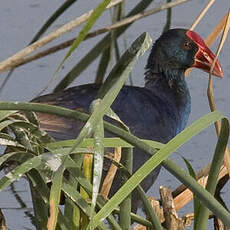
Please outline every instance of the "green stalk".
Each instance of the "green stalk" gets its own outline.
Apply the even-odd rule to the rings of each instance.
[[[66,197],[65,200],[65,206],[64,213],[65,217],[67,217],[69,221],[68,224],[68,228],[71,229],[79,230],[80,228],[80,218],[81,220],[80,209],[78,207],[70,198]]]
[[[132,220],[134,220],[139,223],[147,227],[150,227],[150,229],[157,230],[161,230],[162,228],[161,223],[155,213],[155,211],[152,206],[145,193],[145,192],[141,186],[142,185],[137,185],[137,188],[136,188],[139,194],[140,198],[143,203],[145,210],[145,211],[151,222],[150,225],[146,222],[142,223],[144,222],[136,215],[132,213],[130,215]],[[111,162],[114,164],[122,170],[129,179],[132,176],[126,168],[122,164],[115,161]]]
[[[110,61],[110,49],[109,47],[105,49],[101,55],[101,57],[98,67],[96,74],[95,81],[96,84],[102,84],[104,79],[107,68]]]
[[[222,122],[222,126],[216,147],[211,166],[207,183],[206,188],[206,189],[209,193],[213,195],[215,194],[216,186],[218,182],[218,178],[219,172],[223,162],[224,156],[228,141],[229,135],[229,124],[227,119],[223,119]],[[201,204],[199,211],[199,214],[196,223],[198,224],[195,226],[197,230],[205,230],[207,226],[210,212],[206,205]]]
[[[131,217],[132,221],[136,221],[135,222],[149,228],[150,229],[152,229],[152,225],[150,221],[145,219],[142,217],[136,214],[132,213],[131,212]],[[119,209],[115,209],[114,212],[114,213],[119,214],[120,212],[120,210]]]
[[[167,10],[166,23],[164,27],[163,32],[164,32],[170,29],[171,23],[172,12],[172,8],[168,8]],[[167,3],[170,3],[171,1],[172,0],[167,0]]]
[[[31,194],[33,206],[34,217],[35,221],[36,229],[41,230],[45,230],[48,218],[48,209],[44,202],[39,195],[39,194],[35,189],[32,184],[30,180],[29,181],[29,182]]]
[[[104,132],[103,119],[100,119],[100,120],[96,126],[94,132],[94,157],[93,180],[93,188],[92,195],[91,214],[91,218],[93,217],[94,209],[96,205],[97,197],[98,195],[101,182],[102,173],[103,169],[104,151],[104,142],[103,144],[104,136]],[[93,104],[93,110],[100,104],[100,100],[95,100]]]
[[[198,185],[197,181],[181,168],[171,160],[167,159],[163,161],[162,165],[177,178],[195,194],[206,207],[207,207],[221,219],[227,227],[230,227],[230,214],[213,196],[199,184]]]
[[[77,191],[76,190],[76,189],[69,185],[68,180],[67,182],[64,178],[63,183],[63,188],[62,188],[66,195],[77,204],[85,215],[85,216],[89,217],[90,216],[91,208],[88,204],[86,200],[82,198],[81,194]],[[98,225],[99,229],[107,230],[107,229],[104,223],[102,221],[99,226]],[[86,226],[85,226],[81,224],[81,226],[80,224],[81,229],[85,229]]]
[[[108,34],[98,43],[89,51],[87,55],[80,60],[80,61],[65,77],[56,87],[53,92],[57,92],[63,89],[64,89],[72,83],[74,79],[78,76],[97,58],[100,53],[110,46],[110,34]],[[128,17],[132,15],[134,15],[142,11],[148,7],[153,0],[143,0],[137,4],[130,12],[127,16]],[[119,37],[132,23],[128,25],[121,28],[117,30],[117,37]]]
[[[66,163],[67,163],[68,167],[67,165],[68,170],[73,178],[73,179],[77,180],[75,182],[76,185],[76,182],[80,184],[85,190],[89,195],[92,194],[92,185],[84,176],[80,168],[78,168],[78,166],[76,162],[71,158],[69,157]],[[76,202],[79,207],[84,211],[84,213],[90,217],[90,209],[87,208],[87,211],[84,207],[85,200],[82,199],[82,196],[81,199],[77,198],[75,202]],[[116,221],[112,215],[111,215],[107,218],[108,220],[108,222],[112,225],[114,229],[118,229],[120,230],[119,226]],[[104,203],[100,197],[99,195],[98,200],[98,201],[100,204],[104,204]],[[69,182],[68,185],[69,186],[71,187],[71,191],[75,191],[76,192],[75,186],[74,185],[74,190],[72,189],[73,187],[69,185]],[[72,194],[68,195],[70,191],[70,188],[67,195],[72,199]],[[97,204],[100,208],[103,207],[98,204]],[[81,202],[84,201],[83,203]]]
[[[126,184],[119,189],[116,193],[106,204],[97,214],[90,222],[88,229],[94,228],[99,224],[100,220],[110,214],[115,207],[131,192],[132,192],[135,187],[158,165],[169,156],[169,154],[177,150],[177,148],[186,142],[193,136],[209,125],[213,123],[213,119],[218,114],[211,113],[205,116],[200,119],[184,130],[171,140],[153,156],[140,167],[127,182]],[[230,221],[230,214],[223,208],[221,211],[223,221],[226,221],[226,216],[228,216]],[[150,147],[150,153],[155,150]],[[211,205],[212,209],[216,211],[216,208]],[[134,144],[137,146],[137,143]],[[141,140],[142,144],[145,144],[142,142]]]
[[[110,107],[117,96],[120,90],[124,84],[128,76],[131,71],[134,64],[140,56],[144,54],[144,52],[149,48],[151,41],[151,37],[146,33],[141,34],[132,44],[130,48],[124,53],[119,62],[115,66],[110,73],[107,79],[111,79],[110,83],[106,80],[102,86],[99,91],[100,96],[103,97],[100,103],[89,118],[84,126],[81,130],[76,139],[75,143],[72,148],[73,151],[84,139],[86,137],[91,134],[91,133],[100,119],[104,116]],[[113,76],[120,76],[118,78]]]
[[[50,230],[54,230],[56,229],[59,212],[59,208],[58,207],[60,200],[62,184],[63,174],[65,169],[65,165],[63,164],[61,164],[57,170],[57,171],[54,172],[54,176],[52,180],[52,185],[50,190],[50,194],[49,203],[50,204],[49,213],[50,215],[47,224],[47,229]]]
[[[56,113],[63,116],[67,117],[71,117],[75,119],[80,119],[85,120],[89,117],[85,114],[83,114],[76,111],[72,111],[67,109],[51,106],[45,105],[40,105],[24,103],[8,103],[4,102],[0,104],[0,109],[9,110],[21,109],[24,110],[33,110],[38,112],[39,108],[45,112],[51,112],[52,114]],[[220,112],[216,111],[203,117],[178,135],[176,138],[179,139],[183,137],[186,134],[186,140],[187,140],[211,124],[215,121],[223,118],[223,116]],[[138,138],[121,129],[114,126],[106,122],[104,122],[106,130],[120,137],[139,148],[150,154],[155,154],[156,150],[146,143],[142,141]],[[222,220],[229,226],[229,222],[227,222],[230,218],[229,213],[221,206],[216,205],[215,201],[213,204],[213,197],[211,196],[212,203],[209,203],[209,206],[214,213],[217,209],[221,215]],[[162,156],[161,157],[159,153],[154,155],[154,159],[157,161],[154,161],[156,165],[162,160]],[[175,172],[176,177],[180,180],[182,180],[181,175]],[[189,184],[187,180],[188,176],[187,174],[183,179],[183,181],[187,181],[186,183]],[[187,136],[186,132],[189,133],[192,132],[192,135]],[[52,107],[56,109],[56,112],[51,109]],[[175,149],[170,150],[175,152]],[[151,171],[153,168],[151,164]],[[127,191],[128,194],[131,191]],[[134,184],[136,184],[140,181],[136,181],[138,182]],[[129,184],[126,185],[129,186]]]
[[[163,228],[160,221],[155,212],[155,211],[152,206],[150,202],[146,196],[146,194],[145,192],[139,184],[137,187],[137,189],[143,203],[147,216],[148,215],[150,222],[151,220],[152,225],[150,229],[155,230],[163,230]]]
[[[89,182],[91,182],[92,176],[92,170],[93,156],[89,154],[85,154],[84,156],[83,163],[83,174],[86,179],[88,179]],[[81,220],[80,227],[81,225],[82,229],[86,229],[86,225],[87,226],[89,222],[89,217],[88,219],[87,215],[82,212],[81,213]],[[90,198],[88,194],[84,189],[85,188],[80,187],[80,193],[83,199],[86,199],[84,200],[89,201]]]
[[[41,37],[41,35],[45,33],[45,32],[59,16],[65,12],[65,10],[67,10],[73,3],[77,1],[78,0],[70,0],[66,1],[52,14],[42,27],[33,38],[32,41],[28,44],[31,44],[36,41]]]
[[[131,215],[130,217],[131,209],[131,194],[129,194],[125,200],[121,203],[120,208],[120,216],[119,214],[120,220],[119,218],[121,228],[125,230],[126,230],[130,229],[131,223]],[[123,148],[122,151],[122,156],[121,161],[125,168],[128,170],[129,174],[132,174],[133,162],[133,149],[131,148]],[[125,183],[128,179],[124,172],[122,175],[122,184],[126,184]]]
[[[80,225],[81,215],[80,208],[68,197],[66,197],[65,200],[65,206],[64,213],[65,217],[69,219],[69,228],[78,230],[80,229]],[[71,172],[68,179],[68,184],[75,188],[77,190],[79,184],[78,182],[73,175],[73,170],[76,174],[77,169],[81,169],[83,159],[83,155],[74,154],[71,159],[75,162],[75,167],[71,168]]]

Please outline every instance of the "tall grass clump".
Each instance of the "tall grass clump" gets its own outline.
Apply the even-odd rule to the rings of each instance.
[[[229,150],[227,146],[229,135],[229,121],[221,112],[216,110],[212,89],[212,78],[211,73],[209,79],[208,96],[211,108],[211,112],[203,116],[189,126],[166,144],[148,140],[141,139],[133,135],[111,108],[113,102],[130,75],[134,65],[150,46],[152,42],[148,33],[144,33],[137,37],[121,56],[118,40],[135,21],[163,10],[167,10],[166,24],[162,26],[162,31],[170,28],[171,8],[188,0],[167,1],[164,5],[147,10],[152,1],[148,0],[142,0],[125,15],[125,1],[120,0],[112,1],[107,0],[101,1],[95,9],[84,14],[53,32],[41,38],[50,25],[70,7],[80,3],[74,0],[64,2],[60,7],[48,20],[35,36],[27,47],[11,57],[0,63],[0,72],[10,70],[10,75],[19,66],[67,47],[71,46],[67,53],[58,66],[47,85],[41,92],[47,89],[54,80],[62,66],[85,39],[89,39],[103,33],[107,34],[60,80],[53,91],[57,92],[69,86],[94,60],[100,56],[95,78],[95,83],[103,83],[95,100],[93,101],[90,114],[55,106],[30,102],[0,102],[0,143],[4,148],[4,153],[0,157],[0,169],[7,168],[7,172],[0,180],[0,192],[25,176],[29,183],[33,206],[32,222],[37,229],[131,229],[134,223],[138,223],[137,229],[161,229],[168,228],[166,217],[163,213],[161,205],[152,206],[148,197],[140,186],[141,181],[154,169],[160,164],[177,178],[183,185],[171,194],[174,199],[175,206],[179,196],[183,206],[190,201],[185,199],[185,194],[192,192],[194,200],[193,221],[193,228],[197,230],[203,230],[207,228],[208,219],[212,217],[221,225],[230,228],[230,214],[223,202],[217,201],[216,197],[221,191],[220,182],[227,177],[224,183],[228,181],[230,170]],[[196,174],[188,160],[184,159],[188,168],[188,173],[168,157],[181,146],[214,123],[217,131],[217,142],[212,161],[202,173]],[[47,113],[85,122],[76,140],[56,141],[50,135],[40,128],[36,113]],[[115,157],[111,160],[115,166],[109,173],[113,176],[117,168],[121,168],[124,180],[123,185],[111,199],[106,199],[111,184],[103,186],[103,192],[99,192],[102,181],[103,158],[107,157],[104,153],[108,147],[113,149]],[[84,23],[80,32],[75,38],[32,56],[29,54],[67,32],[78,26]],[[206,40],[210,46],[223,30],[222,36],[217,54],[218,56],[228,33],[230,18],[229,11]],[[131,213],[131,203],[130,194],[137,188],[145,209],[146,217],[141,216]],[[132,174],[132,151],[135,146],[150,156],[149,160]],[[109,8],[112,13],[112,24],[101,29],[90,32],[98,19]],[[210,1],[193,25],[192,30],[208,9],[213,1]],[[103,120],[104,115],[116,120],[119,127]],[[116,62],[106,78],[108,68],[115,55]],[[177,221],[181,223],[179,229],[185,229],[185,221],[177,216]],[[104,136],[105,131],[114,134],[115,138],[108,138]],[[7,219],[1,223],[1,229],[6,229]],[[201,178],[206,178],[207,183],[200,184]],[[118,160],[123,153],[124,157],[122,163]],[[64,206],[59,204],[65,196]],[[5,80],[1,89],[7,86]]]

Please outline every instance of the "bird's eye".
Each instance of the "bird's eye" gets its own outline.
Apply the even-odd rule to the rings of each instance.
[[[186,41],[185,43],[184,41],[184,49],[189,50],[193,47],[192,46],[190,42]]]

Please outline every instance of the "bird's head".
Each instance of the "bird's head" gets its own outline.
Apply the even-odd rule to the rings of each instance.
[[[152,73],[162,73],[165,75],[172,75],[171,77],[180,73],[191,67],[199,68],[206,72],[209,72],[214,61],[215,56],[209,48],[208,48],[203,40],[196,32],[188,30],[182,29],[171,29],[161,35],[159,39],[154,44],[149,57],[147,64],[146,69]],[[223,72],[218,60],[217,60],[214,66],[213,71],[214,76],[223,77]]]

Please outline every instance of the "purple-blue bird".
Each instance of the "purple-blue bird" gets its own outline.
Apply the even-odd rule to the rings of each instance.
[[[147,62],[145,76],[145,87],[124,86],[112,105],[113,110],[130,129],[131,133],[140,138],[153,140],[166,143],[185,128],[191,109],[191,100],[189,90],[185,78],[185,70],[191,67],[199,68],[207,72],[209,72],[215,57],[215,56],[205,44],[202,38],[195,32],[183,29],[171,29],[161,35],[156,41],[152,48]],[[45,103],[65,107],[70,109],[83,111],[88,113],[90,104],[96,96],[100,86],[95,84],[87,84],[70,88],[61,92],[45,95],[34,99],[33,102]],[[41,127],[57,140],[71,139],[76,137],[83,125],[82,122],[46,114],[39,113],[38,117]],[[133,167],[134,172],[150,158],[146,153],[134,148]],[[142,181],[141,186],[147,192],[154,182],[161,168],[158,167]],[[138,206],[140,201],[137,193],[135,190],[132,195],[132,211],[136,212]],[[120,186],[120,173],[118,173],[112,185],[110,195],[114,194]],[[213,70],[213,74],[219,77],[223,77],[223,72],[217,60]],[[104,166],[104,176],[109,167]]]

